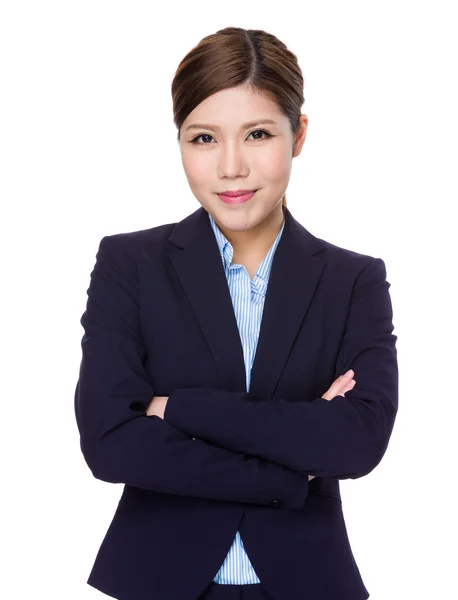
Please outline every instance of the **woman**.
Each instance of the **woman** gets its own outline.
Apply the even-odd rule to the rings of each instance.
[[[338,480],[365,476],[378,465],[386,451],[398,409],[398,369],[390,298],[384,260],[341,248],[316,237],[295,220],[286,206],[285,192],[290,178],[292,159],[300,154],[306,135],[308,117],[302,113],[303,78],[295,56],[275,37],[263,31],[229,27],[204,38],[180,63],[172,84],[173,107],[183,165],[191,189],[201,207],[181,221],[135,232],[106,236],[100,241],[83,316],[82,362],[75,394],[75,408],[83,455],[96,479],[125,484],[120,502],[96,558],[87,583],[113,597],[128,600],[257,600],[363,600],[369,597],[350,548],[342,510]]]

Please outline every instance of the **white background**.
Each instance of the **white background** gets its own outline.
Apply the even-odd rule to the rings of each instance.
[[[251,2],[168,4],[162,8],[152,2],[99,0],[21,2],[3,1],[0,11],[0,98],[2,309],[2,505],[1,542],[4,551],[0,591],[1,598],[96,599],[104,595],[85,583],[123,487],[94,479],[81,454],[73,404],[81,353],[81,317],[98,244],[104,235],[143,229],[180,220],[200,206],[188,187],[181,163],[173,121],[170,87],[178,62],[202,37],[230,25],[265,30],[279,37],[298,57],[305,79],[305,112],[309,117],[308,136],[301,155],[295,159],[287,195],[290,212],[314,235],[346,248],[385,259],[393,306],[400,372],[399,412],[390,444],[381,465],[363,479],[341,481],[344,512],[354,555],[372,600],[457,599],[456,445],[457,361],[456,235],[457,175],[457,26],[452,2],[390,1]]]

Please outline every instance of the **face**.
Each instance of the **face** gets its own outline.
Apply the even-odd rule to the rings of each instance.
[[[244,232],[259,233],[276,225],[280,228],[283,220],[282,199],[289,182],[293,158],[300,153],[305,137],[308,122],[306,115],[301,115],[301,128],[297,136],[293,135],[289,119],[281,113],[276,104],[258,92],[242,86],[238,86],[218,92],[204,100],[188,115],[180,130],[180,148],[183,166],[192,192],[207,212],[211,214],[226,237],[243,236]],[[249,200],[238,204],[227,204],[217,195],[227,190],[257,190]],[[275,123],[257,123],[267,118]],[[245,128],[248,122],[256,123]]]

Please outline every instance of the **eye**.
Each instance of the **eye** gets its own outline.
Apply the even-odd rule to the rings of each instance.
[[[254,133],[262,133],[266,135],[268,137],[274,137],[266,131],[264,130],[255,130],[248,135],[252,135]],[[255,138],[255,140],[260,140],[265,139],[261,137],[257,137],[259,138]]]
[[[200,138],[207,137],[205,138],[209,138],[213,137],[209,134],[201,134],[191,140],[191,143],[197,144],[197,140]],[[202,145],[209,145],[207,144],[199,144]]]
[[[197,140],[200,138],[211,138],[213,137],[209,134],[201,134],[197,136],[189,143],[193,143],[197,145],[210,145],[205,143],[202,144],[198,144]],[[253,134],[256,133],[260,133],[265,134],[266,137],[267,138],[274,137],[273,135],[264,130],[262,130],[258,129],[251,132],[250,133],[248,137]],[[265,137],[258,137],[253,140],[254,141],[261,141],[266,138]]]

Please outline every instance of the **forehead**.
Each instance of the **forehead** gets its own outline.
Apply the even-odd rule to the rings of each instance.
[[[281,113],[277,104],[261,92],[238,86],[240,87],[229,88],[215,93],[207,98],[194,108],[182,124],[184,129],[193,123],[210,124],[217,129],[232,128],[237,128],[250,121],[265,119],[270,119],[281,125],[285,124],[286,117]]]

